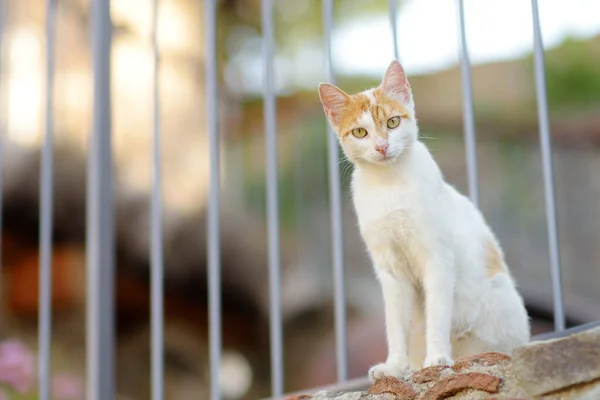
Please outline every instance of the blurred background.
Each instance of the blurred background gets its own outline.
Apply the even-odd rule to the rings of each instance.
[[[275,2],[277,119],[285,368],[286,392],[335,382],[326,131],[326,123],[316,90],[318,83],[326,80],[321,5],[319,0],[280,0]],[[472,61],[482,211],[498,235],[532,317],[534,334],[552,330],[552,299],[533,69],[530,2],[507,0],[500,2],[465,0],[467,32]],[[259,0],[221,0],[218,13],[219,113],[222,148],[223,393],[226,399],[255,399],[270,394],[264,140],[260,12]],[[161,0],[159,8],[160,83],[163,150],[165,286],[165,343],[166,399],[208,398],[208,370],[205,212],[208,190],[208,151],[204,73],[205,49],[202,0]],[[559,236],[568,325],[600,319],[600,5],[596,0],[540,0],[541,25],[547,50],[546,69],[553,144]],[[149,298],[149,192],[152,186],[152,2],[148,0],[113,0],[112,93],[115,176],[117,271],[116,277],[117,353],[116,375],[120,399],[146,399],[150,397]],[[4,0],[0,84],[0,111],[2,127],[2,246],[0,339],[19,337],[35,349],[37,341],[38,288],[39,161],[44,129],[45,95],[45,1]],[[58,2],[55,91],[55,154],[52,370],[84,378],[85,365],[85,216],[86,160],[92,113],[92,85],[89,0],[62,0]],[[398,50],[413,87],[422,136],[450,182],[466,194],[466,181],[456,3],[451,0],[398,0]],[[340,158],[343,181],[344,252],[346,273],[350,378],[365,376],[368,367],[386,357],[381,295],[356,226],[347,188],[352,166]],[[332,41],[333,63],[339,85],[349,93],[377,85],[394,54],[387,1],[336,0]]]

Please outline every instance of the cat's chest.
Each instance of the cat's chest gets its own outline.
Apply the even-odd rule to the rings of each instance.
[[[361,234],[377,269],[387,269],[392,273],[397,273],[396,269],[401,267],[417,279],[422,275],[419,271],[418,267],[427,247],[425,238],[429,236],[427,232],[427,226],[422,219],[422,208],[415,202],[415,198],[405,193],[370,193],[371,195],[364,198],[358,197],[355,201],[356,210]]]
[[[427,252],[429,240],[432,236],[431,225],[428,221],[427,204],[416,186],[396,185],[373,185],[368,182],[355,181],[353,189],[353,200],[361,235],[374,262],[376,268],[390,269],[390,272],[395,273],[397,268],[401,267],[405,270],[408,266],[411,274],[417,281],[422,274],[419,267]]]
[[[360,228],[366,228],[370,225],[377,224],[389,225],[401,227],[408,227],[419,223],[419,219],[423,212],[421,203],[416,192],[404,188],[386,187],[374,187],[360,188],[353,193],[353,200]]]

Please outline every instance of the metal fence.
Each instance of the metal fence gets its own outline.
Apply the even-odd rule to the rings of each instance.
[[[111,137],[110,68],[111,26],[109,0],[92,0],[91,17],[94,88],[93,129],[88,159],[87,214],[87,399],[102,400],[114,398],[114,337],[113,312],[114,244]],[[220,399],[219,382],[221,342],[219,195],[220,178],[217,67],[217,0],[205,0],[206,82],[207,126],[210,154],[210,190],[208,206],[208,267],[210,368],[211,399]],[[272,396],[278,397],[284,394],[278,214],[276,108],[274,84],[274,43],[273,0],[263,0],[261,11],[263,32],[265,145],[267,152],[267,216],[268,222]],[[45,136],[41,166],[40,225],[39,374],[40,399],[49,399],[50,372],[52,244],[53,90],[55,56],[56,0],[47,0],[46,43],[47,52],[46,77],[47,87]],[[151,298],[152,398],[158,400],[164,398],[163,331],[163,277],[161,175],[160,161],[161,141],[158,80],[159,58],[156,36],[157,0],[153,0],[154,90],[153,170],[154,180],[151,201]],[[537,99],[544,181],[548,238],[554,297],[554,324],[557,331],[564,331],[565,325],[554,197],[551,144],[545,86],[544,55],[537,0],[531,0]],[[340,384],[347,379],[346,325],[342,239],[341,192],[337,139],[329,128],[328,145],[328,166],[334,287],[337,380]],[[460,29],[460,53],[468,184],[470,197],[477,205],[478,197],[476,144],[470,64],[467,43],[463,0],[457,0]],[[322,4],[326,69],[329,82],[335,82],[330,44],[333,25],[334,0],[324,0]],[[396,22],[397,1],[389,0],[391,27],[394,40],[394,54],[398,57]]]

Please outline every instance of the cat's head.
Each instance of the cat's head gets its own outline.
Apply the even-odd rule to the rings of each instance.
[[[326,115],[333,128],[336,132],[342,148],[347,158],[355,164],[378,164],[383,165],[395,162],[412,147],[418,136],[418,129],[414,113],[414,104],[411,89],[405,73],[400,63],[394,60],[389,66],[379,87],[356,94],[350,96],[334,85],[323,83],[319,84],[319,94]]]

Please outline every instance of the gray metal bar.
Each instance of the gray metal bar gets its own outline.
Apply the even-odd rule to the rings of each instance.
[[[87,400],[104,400],[114,398],[114,219],[111,139],[111,96],[110,87],[111,33],[110,0],[93,0],[91,6],[91,23],[94,102],[93,127],[88,158],[87,205],[87,325],[86,330],[87,338]]]
[[[152,41],[154,61],[153,93],[153,182],[151,206],[151,320],[152,400],[162,400],[164,396],[164,301],[163,280],[164,272],[162,210],[162,170],[160,116],[160,82],[159,75],[160,71],[157,24],[158,18],[158,6],[159,0],[153,0]]]
[[[332,236],[332,255],[334,279],[335,334],[336,338],[336,362],[338,382],[346,381],[347,375],[346,315],[344,273],[343,244],[341,201],[341,187],[339,165],[339,149],[336,135],[328,124],[328,166],[331,224]],[[325,38],[326,66],[328,81],[334,85],[335,77],[332,64],[331,47],[331,36],[333,25],[333,0],[323,0],[323,19]]]
[[[2,231],[3,185],[3,146],[5,123],[4,124],[5,119],[4,104],[0,103],[0,234]],[[1,83],[2,71],[2,46],[4,26],[4,1],[0,0],[0,81]],[[0,324],[2,320],[2,304],[1,299],[3,298],[2,293],[2,271],[3,267],[2,260],[2,245],[0,239]],[[2,96],[2,88],[0,85],[0,100],[4,100],[4,96]]]
[[[52,258],[53,200],[53,143],[54,129],[53,125],[54,95],[55,40],[56,22],[56,0],[46,0],[46,104],[45,139],[43,147],[40,174],[40,264],[39,287],[39,321],[38,330],[39,352],[38,364],[39,382],[39,392],[40,400],[50,400],[51,351]]]
[[[276,398],[283,394],[283,360],[280,269],[279,228],[278,194],[277,149],[276,124],[276,103],[274,81],[274,39],[273,16],[273,5],[271,0],[261,0],[261,15],[263,34],[263,79],[264,89],[263,93],[264,105],[265,138],[266,158],[266,175],[267,185],[266,189],[268,236],[270,307],[270,329],[272,394]]]
[[[479,205],[478,170],[475,125],[473,95],[471,72],[471,67],[468,50],[466,34],[464,10],[464,4],[463,0],[458,0],[458,7],[460,30],[460,51],[461,73],[461,80],[463,104],[463,115],[465,146],[467,169],[469,196],[473,203],[477,206]]]
[[[535,76],[541,149],[544,186],[550,263],[551,267],[554,305],[554,325],[557,332],[565,329],[565,317],[563,299],[561,270],[555,204],[554,176],[553,172],[551,140],[546,89],[545,64],[544,48],[540,24],[538,5],[537,0],[531,0],[533,24],[535,72]]]
[[[600,327],[600,321],[594,321],[583,324],[575,326],[559,331],[552,331],[536,335],[531,338],[531,342],[565,338],[565,337]]]
[[[305,135],[305,131],[300,127],[296,127],[294,130],[294,187],[294,207],[296,211],[295,215],[296,219],[296,227],[300,238],[304,237],[306,230],[306,223],[304,205],[304,185],[303,162],[304,160],[302,151]],[[299,265],[306,265],[306,255],[304,249],[304,241],[300,239],[296,241],[296,263]]]
[[[393,41],[394,58],[399,61],[399,48],[397,34],[397,0],[389,0],[389,11],[391,28]]]
[[[217,0],[206,0],[205,5],[206,74],[206,113],[210,158],[210,185],[208,203],[208,236],[207,240],[208,253],[209,342],[211,400],[219,400],[221,396],[219,384],[222,348],[221,339],[221,290],[220,286],[221,276],[220,237],[220,223],[219,219],[220,211],[219,201],[220,181],[220,155],[218,109],[217,39]]]

